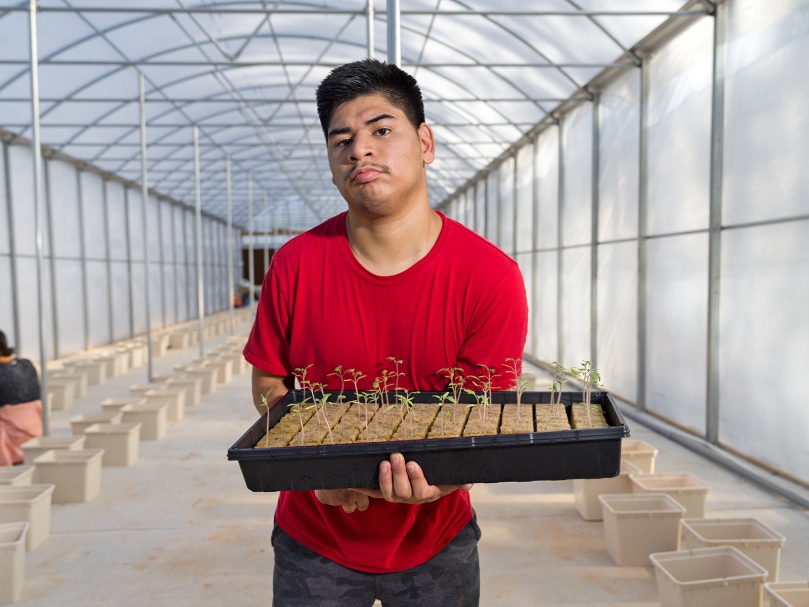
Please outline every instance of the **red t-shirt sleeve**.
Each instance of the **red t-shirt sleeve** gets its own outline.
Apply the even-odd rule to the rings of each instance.
[[[272,259],[269,270],[264,279],[257,307],[255,321],[243,353],[246,360],[253,366],[267,373],[280,376],[291,376],[293,371],[289,356],[291,327],[291,311],[285,296],[287,292],[282,284],[288,277],[284,269],[283,254],[280,250]]]
[[[501,281],[494,288],[490,282],[482,291],[487,295],[481,299],[473,312],[467,332],[467,336],[459,351],[457,362],[465,377],[485,375],[485,370],[480,365],[495,369],[494,389],[503,391],[512,387],[513,377],[506,367],[507,358],[522,359],[527,336],[528,324],[528,309],[525,285],[517,263],[509,262],[509,268],[504,274]]]

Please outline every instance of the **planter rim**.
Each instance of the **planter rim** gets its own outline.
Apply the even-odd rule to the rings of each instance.
[[[124,422],[117,424],[107,424],[97,423],[87,427],[84,431],[85,434],[124,434],[129,433],[135,429],[142,427],[142,422]]]
[[[710,543],[713,542],[743,542],[746,544],[771,544],[776,541],[783,545],[786,538],[771,527],[758,519],[753,517],[741,517],[737,518],[684,518],[681,524],[702,541]],[[758,528],[771,537],[764,538],[726,538],[721,540],[708,538],[704,537],[699,531],[700,527],[711,525],[729,526],[739,524],[750,524]]]
[[[21,449],[51,447],[56,445],[69,447],[79,443],[83,444],[85,439],[81,436],[77,436],[72,435],[68,436],[47,436],[35,437],[27,441],[20,446]]]
[[[667,578],[683,589],[693,589],[760,581],[764,583],[769,573],[755,561],[733,546],[723,546],[718,547],[691,549],[672,552],[655,553],[648,556],[657,570],[661,571]],[[747,567],[751,571],[745,574],[720,578],[713,578],[691,581],[681,581],[672,575],[665,566],[665,563],[674,561],[723,555],[737,560]]]
[[[798,581],[796,582],[771,582],[765,583],[764,587],[770,594],[774,594],[780,591],[796,591],[805,590],[809,591],[809,581]]]
[[[697,477],[689,473],[683,473],[649,474],[641,473],[639,474],[630,474],[630,480],[635,484],[639,486],[646,491],[652,492],[669,491],[675,492],[678,491],[706,491],[710,488],[709,485]],[[645,480],[664,479],[673,479],[676,478],[686,478],[695,484],[686,487],[673,485],[668,487],[664,485],[653,487],[647,487],[644,483]]]
[[[0,524],[0,533],[7,532],[17,532],[17,539],[9,541],[4,541],[0,538],[0,550],[6,548],[19,545],[25,541],[27,533],[29,529],[29,522],[25,521],[23,522],[13,522]]]
[[[625,517],[674,516],[680,518],[684,516],[687,509],[669,495],[664,493],[631,493],[627,494],[601,494],[597,496],[600,503],[614,515],[618,517],[627,516]],[[667,509],[663,510],[652,510],[648,508],[635,510],[616,510],[612,508],[611,503],[618,502],[639,502],[648,499],[659,499],[666,503]]]
[[[62,450],[50,450],[37,457],[34,461],[35,465],[69,465],[90,463],[102,457],[105,451],[104,449],[83,449],[74,451]],[[70,459],[56,460],[60,458],[66,457]]]
[[[54,484],[33,484],[25,486],[12,486],[6,485],[0,486],[0,493],[8,491],[15,493],[20,493],[33,492],[32,497],[16,499],[0,499],[0,504],[17,503],[29,503],[37,500],[47,494],[53,493],[55,486]]]

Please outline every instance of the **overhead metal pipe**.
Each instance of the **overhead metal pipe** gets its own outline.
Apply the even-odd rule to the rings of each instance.
[[[374,59],[374,0],[368,0],[367,3],[366,19],[367,23],[367,50],[369,59]]]
[[[264,189],[264,257],[263,259],[264,263],[263,268],[265,276],[268,269],[270,256],[269,255],[269,202],[268,191]]]
[[[387,0],[387,63],[401,67],[400,16],[400,4],[399,0]]]
[[[144,258],[144,285],[147,355],[147,383],[151,383],[153,379],[153,362],[151,329],[149,249],[148,242],[148,214],[147,210],[148,194],[148,177],[146,131],[146,112],[145,79],[143,73],[139,73],[140,117],[141,172],[142,213]]]
[[[248,278],[250,283],[249,290],[249,299],[252,305],[254,297],[255,272],[254,245],[253,239],[254,235],[253,212],[253,184],[252,175],[248,174],[248,229],[249,235],[248,239],[249,255],[248,262],[249,274]]]
[[[202,255],[203,254],[202,239],[201,191],[200,186],[199,132],[198,126],[194,126],[193,130],[194,150],[195,199],[196,222],[195,226],[196,248],[196,263],[197,285],[199,345],[200,357],[204,356],[204,290]]]
[[[228,302],[230,334],[233,334],[235,324],[234,301],[234,295],[233,250],[232,200],[231,158],[228,154],[226,157],[226,191],[227,213],[227,272],[229,303]]]
[[[36,18],[37,7],[36,0],[30,0],[29,7],[31,94],[32,128],[32,146],[33,160],[35,235],[37,279],[37,289],[41,391],[43,435],[50,436],[50,417],[48,407],[48,388],[47,355],[45,344],[45,322],[44,313],[45,307],[43,283],[43,216],[44,212],[43,197],[41,142],[38,67],[37,23]]]

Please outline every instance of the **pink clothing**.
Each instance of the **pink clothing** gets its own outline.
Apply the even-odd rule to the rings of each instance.
[[[32,438],[42,436],[42,403],[40,399],[28,402],[11,405],[0,406],[0,466],[10,466],[24,461],[23,453],[20,446]]]

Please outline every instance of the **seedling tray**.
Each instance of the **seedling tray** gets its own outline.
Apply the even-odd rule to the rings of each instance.
[[[274,426],[287,411],[289,405],[301,401],[303,397],[299,389],[290,392],[255,423],[228,451],[228,460],[238,461],[248,489],[257,492],[350,488],[377,488],[379,464],[394,452],[401,452],[407,461],[414,460],[421,466],[427,480],[433,485],[448,484],[515,482],[616,477],[620,472],[621,440],[629,436],[629,429],[614,399],[608,392],[592,392],[591,402],[602,406],[609,427],[560,431],[344,444],[266,448],[254,447],[266,434],[266,415],[270,415],[270,428]],[[550,392],[525,392],[521,401],[533,413],[533,404],[549,402]],[[564,392],[561,398],[570,418],[570,406],[582,400],[582,393]],[[515,403],[515,392],[494,392],[493,403]],[[435,404],[437,392],[416,393],[415,402]],[[462,403],[474,402],[472,395],[464,395]],[[330,399],[333,403],[338,395],[335,391]]]

